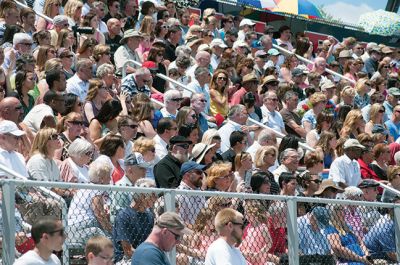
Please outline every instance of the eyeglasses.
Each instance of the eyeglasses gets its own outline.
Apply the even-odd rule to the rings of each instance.
[[[385,111],[384,109],[381,109],[377,112],[382,113],[386,112]]]
[[[49,234],[54,234],[58,233],[60,237],[61,236],[64,236],[64,228],[63,228],[49,232]]]
[[[54,134],[50,135],[48,139],[51,140],[58,140],[59,139],[59,135],[57,134]]]
[[[230,222],[235,225],[239,225],[240,226],[242,230],[244,230],[248,224],[249,223],[245,220],[243,223],[233,222],[234,221]]]
[[[60,58],[71,58],[75,57],[71,54],[67,55],[65,55]]]
[[[197,115],[196,114],[192,114],[191,117],[193,119],[197,119]]]
[[[183,98],[172,98],[174,99],[170,99],[170,100],[175,102],[179,102],[183,100]]]
[[[151,151],[153,153],[155,153],[156,149],[155,151],[155,148],[152,148],[148,150]]]
[[[176,144],[176,146],[178,146],[186,150],[190,148],[188,147],[191,146],[187,143],[183,143],[181,144]]]
[[[202,100],[198,100],[203,103],[207,103],[207,100],[205,99],[200,99]]]
[[[161,28],[165,29],[169,29],[169,26],[167,25],[162,25]]]
[[[89,151],[85,153],[86,156],[91,157],[93,156],[94,152],[93,151]]]
[[[323,181],[319,179],[315,179],[313,180],[309,180],[317,184],[323,183],[321,182]]]
[[[217,80],[221,80],[225,81],[228,79],[225,77],[217,77]]]
[[[134,129],[138,128],[138,125],[136,124],[129,124],[131,125],[128,124],[126,125],[121,125],[124,127],[128,127],[132,129]]]
[[[387,69],[391,67],[387,65],[383,67],[383,68]]]
[[[20,43],[22,45],[27,46],[31,46],[34,44],[30,43]]]
[[[109,261],[111,261],[115,258],[113,256],[109,257],[101,256],[103,255],[98,254],[97,256],[104,260],[108,262]]]
[[[151,83],[152,80],[150,79],[148,80],[143,80],[143,83],[147,84]]]
[[[217,178],[217,179],[221,179],[232,178],[234,174],[235,173],[231,172],[229,174],[224,176],[218,177]]]
[[[82,121],[70,121],[68,122],[74,125],[76,125],[83,126],[84,124],[84,122]]]
[[[159,53],[156,55],[163,57],[165,55],[163,53]]]
[[[177,130],[179,128],[175,127],[172,127],[167,130]]]
[[[23,107],[24,106],[20,105],[14,108],[14,109],[18,111],[23,109]]]
[[[180,235],[176,233],[169,229],[167,229],[168,231],[174,235],[176,241],[178,241],[182,240],[182,235]]]

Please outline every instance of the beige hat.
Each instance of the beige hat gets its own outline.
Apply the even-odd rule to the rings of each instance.
[[[339,57],[337,58],[352,58],[352,52],[349,50],[343,50],[339,53]]]
[[[321,90],[325,91],[329,88],[331,88],[336,87],[335,83],[334,83],[330,80],[328,79],[324,81],[321,86]]]
[[[210,51],[211,49],[209,45],[204,43],[200,45],[197,50],[198,52],[201,51]]]
[[[192,152],[192,160],[193,160],[197,163],[201,163],[201,162],[203,159],[208,150],[209,150],[216,145],[214,144],[216,143],[209,145],[202,143],[198,143],[193,147]]]
[[[258,82],[257,76],[252,72],[253,73],[246,74],[244,77],[243,75],[242,84],[248,83],[246,82],[250,82],[257,81]]]
[[[132,29],[130,29],[125,31],[122,39],[120,40],[120,44],[125,44],[126,40],[129,38],[133,37],[137,37],[142,38],[142,36],[140,32]]]
[[[345,141],[343,148],[346,149],[350,148],[354,148],[354,147],[363,149],[366,147],[362,145],[361,145],[357,139],[349,139]]]
[[[324,179],[320,185],[319,190],[314,193],[314,195],[321,195],[326,189],[331,188],[335,189],[340,193],[344,192],[344,190],[335,182],[331,179]]]
[[[155,225],[156,225],[161,228],[173,229],[177,232],[183,234],[192,234],[193,232],[192,230],[186,227],[184,221],[177,213],[173,212],[165,212],[156,219]]]
[[[266,76],[263,80],[263,84],[261,85],[265,86],[263,85],[274,82],[279,82],[275,77],[274,75],[270,75]]]
[[[387,54],[393,53],[395,51],[389,47],[385,46],[387,47],[384,47],[381,49],[382,53]]]
[[[189,37],[186,41],[187,46],[191,47],[196,44],[200,45],[203,44],[203,39],[198,38],[196,35],[193,35]]]

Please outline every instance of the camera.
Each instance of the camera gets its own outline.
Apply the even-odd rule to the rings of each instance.
[[[72,29],[75,35],[77,33],[84,34],[94,34],[95,30],[94,28],[90,27],[79,27],[75,25],[75,26],[72,27]]]

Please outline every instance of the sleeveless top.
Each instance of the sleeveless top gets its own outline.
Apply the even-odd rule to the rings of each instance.
[[[225,98],[225,103],[223,107],[220,107],[222,106],[216,104],[216,102],[214,102],[211,98],[210,107],[210,111],[213,116],[220,114],[225,117],[226,116],[227,116],[229,110],[227,98]],[[223,97],[221,93],[219,91],[215,90],[216,94],[217,92],[218,97],[222,98]]]

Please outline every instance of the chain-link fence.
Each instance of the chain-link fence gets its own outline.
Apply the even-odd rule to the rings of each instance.
[[[84,250],[87,239],[95,235],[103,235],[113,240],[115,264],[130,264],[130,258],[140,243],[146,240],[152,229],[155,219],[165,211],[177,211],[194,233],[184,237],[169,256],[172,262],[178,264],[204,264],[207,249],[218,237],[213,220],[218,211],[227,207],[234,208],[244,216],[245,223],[232,235],[237,241],[237,245],[250,265],[264,264],[392,264],[397,262],[399,241],[399,227],[400,207],[394,204],[370,203],[359,201],[332,200],[312,198],[263,195],[244,193],[228,193],[197,191],[152,189],[89,184],[47,183],[32,181],[1,180],[2,194],[2,220],[1,224],[3,255],[3,264],[12,264],[15,257],[33,247],[29,232],[30,226],[43,216],[54,215],[61,219],[65,228],[65,244],[58,254],[64,264],[86,264]]]

